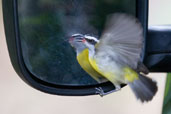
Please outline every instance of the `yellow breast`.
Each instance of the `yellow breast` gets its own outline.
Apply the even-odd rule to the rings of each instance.
[[[96,71],[91,65],[89,61],[89,53],[88,49],[85,49],[77,55],[77,60],[81,67],[93,78],[98,82],[101,83],[99,82],[104,82],[104,79],[102,75],[101,77],[101,74]]]

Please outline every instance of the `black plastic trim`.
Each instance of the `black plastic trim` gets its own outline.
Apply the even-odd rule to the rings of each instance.
[[[146,66],[150,69],[151,72],[170,72],[171,70],[171,24],[170,26],[166,26],[162,25],[164,26],[150,26],[147,34],[147,38],[146,49],[147,49],[146,54],[145,61],[144,61]]]
[[[138,10],[136,16],[137,14],[137,17],[140,21],[144,30],[143,32],[144,38],[144,46],[143,48],[144,52],[143,50],[144,54],[143,52],[141,56],[141,61],[143,62],[146,55],[146,40],[147,34],[146,34],[148,30],[148,10],[149,4],[148,0],[137,0],[137,6],[136,4],[137,10]]]

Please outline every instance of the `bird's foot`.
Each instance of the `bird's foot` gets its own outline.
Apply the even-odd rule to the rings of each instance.
[[[95,88],[96,92],[96,94],[98,94],[102,97],[109,94],[117,91],[121,89],[121,87],[119,86],[115,86],[117,87],[113,90],[106,92],[104,92],[104,91],[101,87]]]
[[[121,86],[119,85],[115,85],[115,91],[119,91],[121,88]]]

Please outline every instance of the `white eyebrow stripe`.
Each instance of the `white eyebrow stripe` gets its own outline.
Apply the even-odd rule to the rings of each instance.
[[[77,33],[79,34],[75,34],[71,35],[74,37],[77,36],[82,36],[84,35]]]
[[[91,36],[85,35],[85,38],[93,40],[99,43],[99,40],[96,38]]]

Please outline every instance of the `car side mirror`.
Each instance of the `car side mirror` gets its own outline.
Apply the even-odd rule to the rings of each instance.
[[[148,29],[148,0],[128,0],[124,1],[120,0],[109,1],[101,0],[102,1],[90,0],[82,1],[76,0],[73,3],[72,0],[65,1],[61,0],[52,1],[38,0],[3,0],[3,14],[5,31],[9,54],[13,66],[18,75],[28,84],[34,88],[44,92],[53,94],[74,96],[91,95],[97,94],[95,88],[101,87],[106,93],[116,88],[109,82],[105,82],[99,84],[95,81],[82,70],[75,59],[75,53],[74,53],[65,39],[70,32],[77,32],[75,31],[98,35],[102,32],[106,16],[111,13],[118,12],[123,12],[131,14],[137,17],[140,21],[144,30],[145,45],[144,43],[145,50],[142,59],[151,72],[167,72],[171,71],[171,58],[170,54],[171,33],[171,29],[154,27]],[[126,85],[122,85],[123,88]]]

